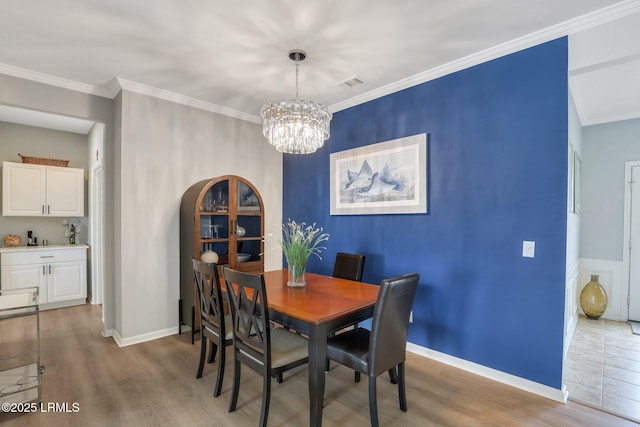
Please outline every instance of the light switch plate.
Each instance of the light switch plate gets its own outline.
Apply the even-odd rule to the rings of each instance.
[[[525,257],[534,258],[535,256],[535,241],[523,241],[523,251],[522,256]]]

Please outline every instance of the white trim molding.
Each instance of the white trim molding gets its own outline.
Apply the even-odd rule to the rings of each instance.
[[[101,87],[53,76],[46,74],[6,64],[0,62],[0,74],[3,74],[48,85],[106,98],[113,98],[108,89]]]
[[[631,292],[630,285],[630,261],[631,251],[630,247],[631,239],[631,187],[630,183],[632,178],[632,168],[635,167],[640,166],[640,161],[625,161],[625,177],[624,186],[625,184],[624,195],[623,238],[622,285],[622,291],[625,292],[624,296],[629,296]],[[627,301],[625,301],[623,313],[623,320],[625,321],[629,319],[629,306]]]
[[[127,346],[141,343],[173,335],[178,334],[178,326],[156,331],[155,331],[131,337],[125,338],[121,337],[119,333],[115,330],[109,331],[111,336],[119,347],[123,347]],[[108,336],[106,330],[104,336]]]
[[[407,350],[411,352],[463,370],[519,389],[562,403],[567,403],[568,393],[564,387],[560,390],[529,380],[484,366],[411,343],[407,343]]]
[[[565,359],[576,327],[579,315],[578,314],[579,301],[578,292],[578,282],[580,262],[578,261],[567,273],[565,291],[565,320],[563,346],[563,360]]]
[[[261,124],[262,122],[261,118],[254,115],[242,112],[226,107],[214,104],[186,96],[173,92],[126,80],[118,77],[116,80],[121,89],[144,95],[203,110],[254,123]]]

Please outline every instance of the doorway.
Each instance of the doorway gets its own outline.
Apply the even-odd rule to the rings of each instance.
[[[624,283],[628,285],[627,305],[628,311],[627,319],[631,321],[640,322],[640,188],[637,184],[640,180],[640,161],[630,161],[625,163],[625,191],[624,214],[624,238],[623,265]]]
[[[105,285],[105,269],[104,265],[105,251],[104,212],[106,207],[104,196],[106,179],[103,161],[104,144],[106,128],[105,124],[90,120],[10,106],[0,105],[0,121],[39,128],[73,133],[86,136],[86,142],[88,146],[88,179],[86,188],[88,188],[89,210],[88,219],[89,223],[88,242],[91,248],[91,255],[89,259],[89,268],[91,272],[91,288],[87,290],[91,297],[90,303],[102,304],[102,310],[104,330],[102,334],[109,335],[108,325],[112,325],[113,317],[112,313],[113,299],[104,296],[109,294],[109,287]]]

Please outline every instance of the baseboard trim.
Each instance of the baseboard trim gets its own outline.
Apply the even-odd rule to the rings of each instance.
[[[42,312],[42,310],[48,310],[75,306],[82,305],[86,304],[87,302],[86,298],[80,298],[78,299],[68,300],[39,304],[39,308]]]
[[[119,333],[115,330],[110,330],[110,335],[114,340],[119,347],[123,347],[136,344],[170,336],[178,333],[178,326],[135,336],[132,337],[122,338]],[[105,335],[106,337],[106,330]]]
[[[568,393],[563,385],[561,390],[557,389],[529,380],[509,374],[481,365],[411,343],[407,343],[407,350],[415,354],[423,356],[463,370],[519,389],[562,403],[566,403],[568,398]]]

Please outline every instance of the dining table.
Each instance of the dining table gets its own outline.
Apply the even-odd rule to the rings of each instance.
[[[308,272],[306,272],[306,286],[297,288],[287,286],[288,271],[284,269],[264,273],[268,308],[270,319],[308,336],[309,361],[308,366],[308,373],[310,408],[310,426],[321,427],[325,386],[325,372],[327,348],[327,336],[332,332],[372,317],[380,286]]]

